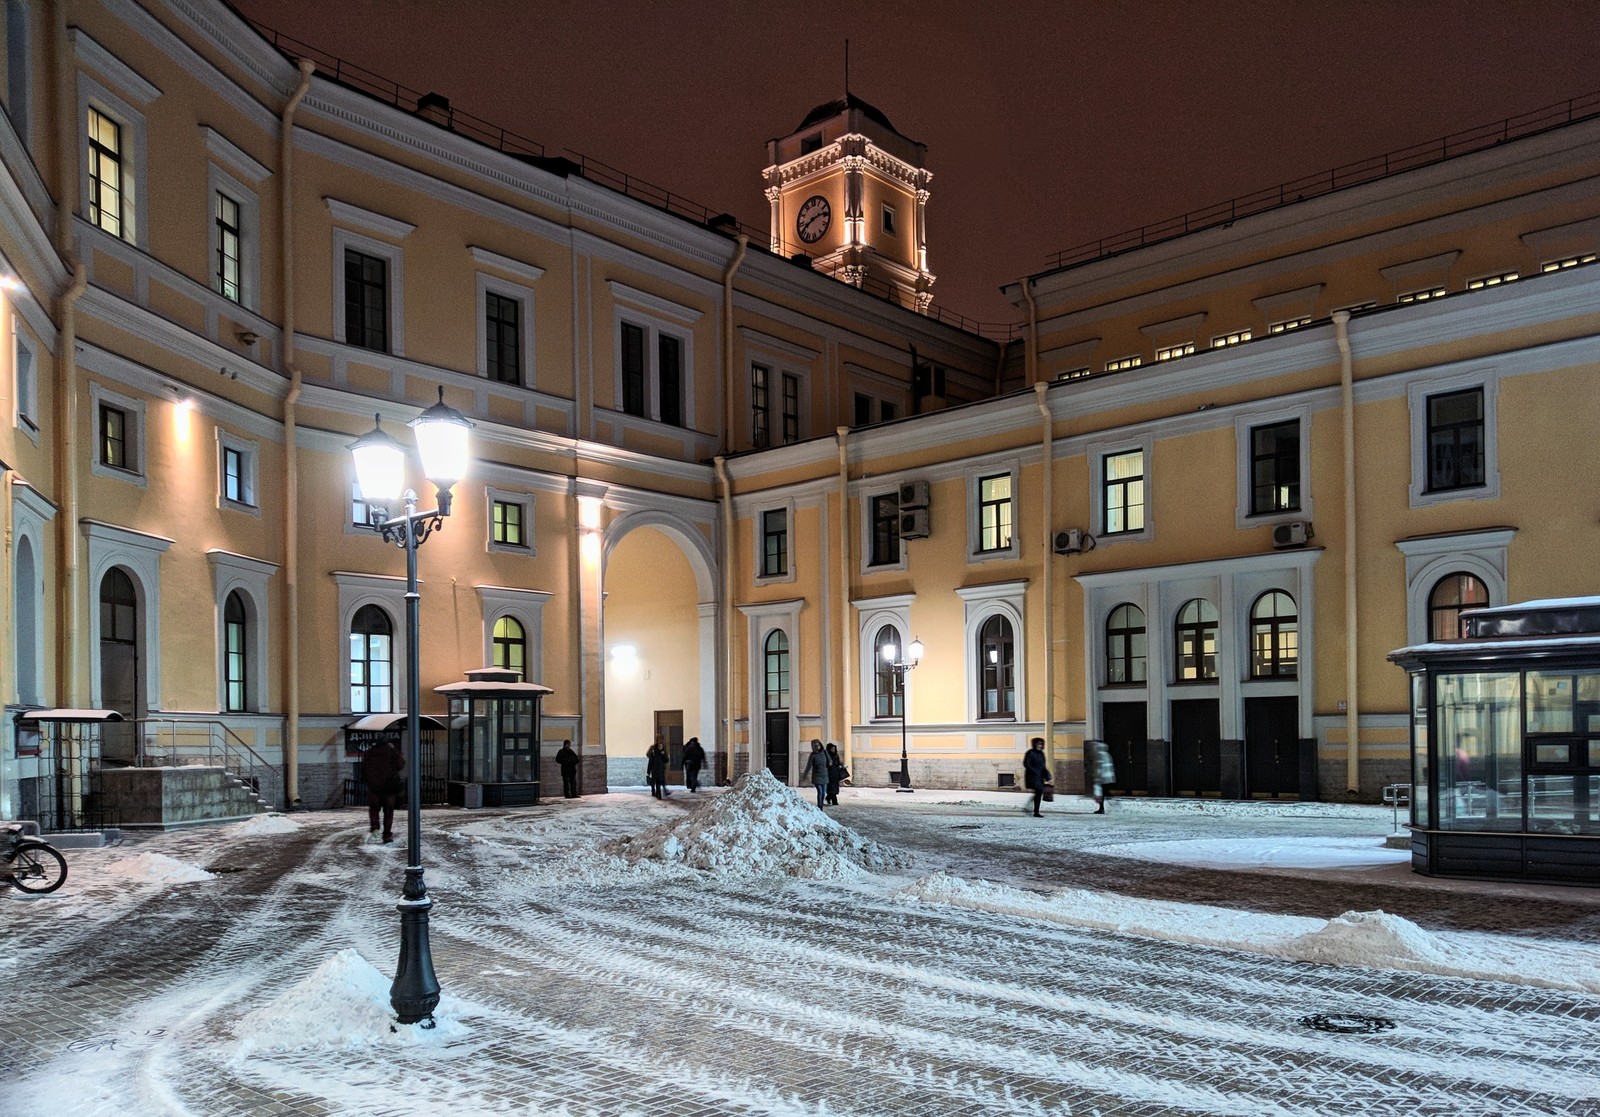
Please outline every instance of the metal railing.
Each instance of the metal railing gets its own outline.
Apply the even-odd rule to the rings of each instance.
[[[1240,217],[1256,214],[1349,187],[1430,165],[1519,138],[1600,115],[1600,92],[1594,92],[1525,113],[1324,171],[1204,207],[1177,216],[1056,252],[1047,258],[1047,271],[1097,260],[1206,229],[1228,224]]]
[[[1412,786],[1409,782],[1385,785],[1382,790],[1382,803],[1391,806],[1393,813],[1393,833],[1400,833],[1400,810],[1403,808],[1410,809]]]
[[[127,724],[133,733],[131,763],[138,767],[175,767],[198,765],[222,768],[228,775],[251,788],[256,797],[270,810],[285,810],[283,778],[280,772],[223,722],[214,720],[182,720],[170,718],[145,718]]]

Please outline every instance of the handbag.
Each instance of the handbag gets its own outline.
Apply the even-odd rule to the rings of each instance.
[[[1053,802],[1054,796],[1054,788],[1053,783],[1047,781],[1043,784],[1042,797],[1042,802]]]

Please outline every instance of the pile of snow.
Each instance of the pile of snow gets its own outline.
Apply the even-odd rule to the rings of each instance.
[[[380,1043],[437,1042],[462,1035],[466,1030],[454,1020],[440,1019],[433,1030],[395,1024],[389,997],[391,981],[353,949],[348,947],[325,959],[315,970],[270,1003],[245,1015],[234,1028],[240,1043],[239,1054],[347,1048]]]
[[[833,879],[902,867],[907,863],[903,854],[861,836],[834,820],[763,768],[740,779],[732,788],[685,817],[611,843],[606,849],[631,865],[647,860],[672,863],[723,875],[773,875]]]
[[[1164,863],[1209,868],[1358,869],[1377,868],[1410,863],[1411,850],[1388,848],[1380,837],[1270,837],[1255,838],[1199,839],[1129,843],[1096,847],[1088,852]]]
[[[301,829],[299,824],[282,815],[276,814],[256,815],[231,827],[231,835],[262,836],[279,835],[297,832]]]
[[[132,882],[160,884],[191,883],[214,879],[214,874],[196,866],[159,853],[139,853],[131,856],[117,859],[107,867],[111,874]]]

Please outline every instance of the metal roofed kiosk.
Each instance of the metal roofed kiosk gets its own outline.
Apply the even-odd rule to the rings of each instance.
[[[432,966],[427,919],[431,903],[426,891],[421,860],[419,749],[419,600],[416,550],[451,512],[452,486],[464,476],[469,458],[470,420],[443,402],[443,387],[436,402],[411,422],[425,474],[437,488],[437,510],[418,513],[416,492],[405,487],[405,452],[398,442],[381,430],[381,420],[375,415],[375,428],[350,445],[362,497],[371,508],[372,526],[385,540],[401,546],[406,552],[407,689],[408,845],[403,897],[397,907],[401,915],[401,944],[396,976],[391,988],[391,1002],[400,1023],[431,1027],[441,991]],[[397,498],[405,504],[405,514],[390,519],[387,510]]]
[[[496,807],[537,804],[540,792],[541,699],[553,689],[523,680],[518,670],[487,667],[468,671],[466,681],[437,686],[434,691],[448,698],[450,719],[448,777],[448,799],[453,805]]]
[[[1421,644],[1391,652],[1389,658],[1410,672],[1413,782],[1411,831],[1413,870],[1428,875],[1511,879],[1600,886],[1600,597],[1534,601],[1462,613],[1463,639]]]

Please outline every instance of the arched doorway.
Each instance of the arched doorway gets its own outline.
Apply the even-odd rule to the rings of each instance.
[[[145,708],[141,654],[138,594],[133,581],[123,569],[113,566],[102,579],[99,593],[100,627],[99,651],[100,661],[101,707],[118,711],[128,720],[145,717]]]

